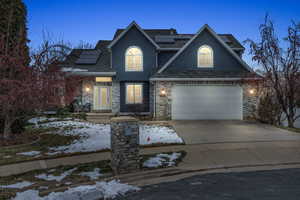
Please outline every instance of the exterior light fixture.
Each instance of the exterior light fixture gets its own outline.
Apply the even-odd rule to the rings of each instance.
[[[252,95],[256,94],[255,93],[255,89],[249,89],[249,93]]]
[[[90,91],[90,87],[87,86],[85,89],[86,92],[89,92]]]
[[[160,96],[166,96],[167,93],[165,89],[164,88],[160,90]]]

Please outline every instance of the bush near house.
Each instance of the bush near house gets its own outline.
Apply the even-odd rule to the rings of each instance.
[[[282,111],[281,108],[277,102],[276,103],[276,99],[274,96],[270,91],[266,91],[264,95],[261,96],[258,104],[257,111],[257,116],[258,120],[264,123],[266,123],[274,125],[279,125],[281,122]]]

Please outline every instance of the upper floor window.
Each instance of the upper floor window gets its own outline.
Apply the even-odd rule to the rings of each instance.
[[[198,50],[198,67],[213,67],[213,51],[211,47],[206,45],[201,46]]]
[[[126,50],[125,57],[125,71],[143,71],[143,55],[142,51],[139,47],[133,46],[134,47],[130,47]]]

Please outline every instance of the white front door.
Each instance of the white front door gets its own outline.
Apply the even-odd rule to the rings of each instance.
[[[94,110],[110,110],[111,108],[110,87],[108,86],[94,86],[94,102],[93,104]]]
[[[238,86],[224,85],[177,85],[172,88],[172,119],[177,120],[241,120],[243,107],[242,106],[242,88]]]

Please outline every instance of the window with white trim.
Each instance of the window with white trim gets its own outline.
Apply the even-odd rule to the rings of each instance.
[[[205,45],[201,46],[198,50],[198,67],[213,67],[213,51],[211,47],[207,45]]]
[[[126,84],[126,104],[141,104],[143,100],[143,94],[142,96],[143,90],[143,85],[141,84]]]
[[[125,55],[125,71],[143,71],[143,55],[142,50],[138,47],[134,46],[127,48]]]

